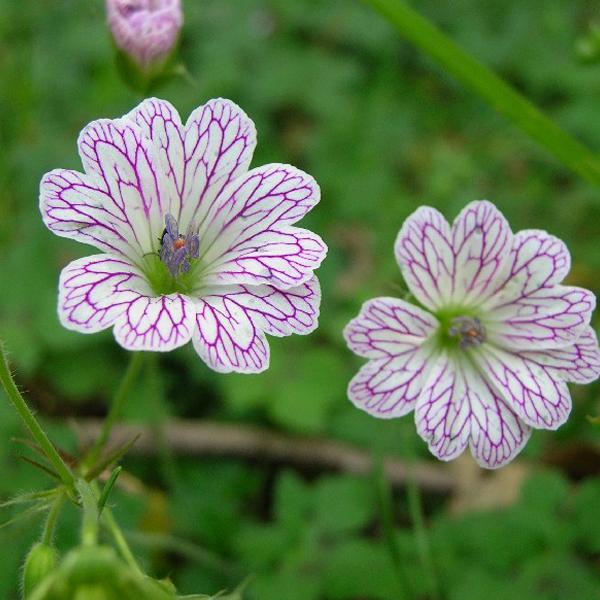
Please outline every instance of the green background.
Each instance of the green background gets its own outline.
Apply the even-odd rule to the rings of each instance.
[[[260,137],[253,165],[287,161],[311,173],[322,186],[322,202],[301,224],[323,235],[331,250],[318,274],[324,291],[319,330],[309,336],[271,339],[271,370],[258,376],[218,375],[206,368],[190,346],[154,359],[127,405],[127,419],[155,425],[168,416],[264,426],[285,433],[332,438],[398,457],[415,456],[432,462],[409,417],[393,422],[377,421],[355,409],[345,397],[346,384],[362,362],[346,349],[340,331],[367,298],[402,294],[403,286],[391,249],[403,220],[422,203],[438,207],[450,220],[472,199],[489,198],[506,214],[514,229],[543,228],[568,242],[574,260],[569,282],[600,292],[600,192],[567,171],[518,131],[406,43],[374,11],[355,0],[186,0],[181,57],[196,83],[177,76],[154,92],[173,103],[185,119],[191,110],[211,97],[229,97],[255,120]],[[108,332],[87,337],[61,329],[56,314],[56,287],[61,267],[94,250],[52,235],[44,228],[38,210],[38,184],[43,173],[57,167],[81,169],[76,150],[77,134],[91,119],[122,116],[141,99],[119,79],[101,1],[0,0],[0,337],[5,340],[22,389],[60,447],[78,452],[70,419],[102,415],[129,359]],[[134,537],[134,549],[156,576],[171,576],[181,592],[211,592],[238,584],[249,573],[256,575],[247,596],[256,600],[397,600],[401,596],[381,531],[373,479],[251,460],[174,456],[158,448],[156,457],[124,459],[126,472],[144,486],[141,494],[119,489],[112,498],[118,520]],[[557,433],[536,432],[513,468],[525,480],[509,507],[499,506],[504,484],[494,488],[494,475],[469,483],[469,458],[461,466],[438,465],[464,483],[455,494],[423,493],[434,562],[443,598],[460,600],[600,598],[600,459],[599,432],[585,418],[599,412],[598,386],[573,387],[574,413]],[[595,15],[587,0],[505,0],[501,2],[423,0],[413,4],[473,54],[497,71],[592,149],[600,150],[600,65],[578,63],[573,49]],[[34,468],[17,458],[29,452],[13,438],[24,434],[7,402],[0,403],[0,494],[5,498],[49,484]],[[19,563],[41,527],[36,516],[0,530],[0,598],[16,598]],[[402,487],[393,496],[398,539],[414,593],[427,599],[427,579],[422,569]],[[78,515],[68,510],[59,529],[58,544],[65,549],[77,541]],[[486,508],[478,508],[481,484],[493,489]],[[5,508],[2,522],[18,513]]]

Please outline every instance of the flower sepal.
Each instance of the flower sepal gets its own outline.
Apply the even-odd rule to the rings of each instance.
[[[115,45],[115,64],[120,77],[125,84],[133,90],[147,96],[154,90],[170,80],[178,76],[179,72],[177,67],[176,60],[177,52],[174,50],[167,56],[147,65],[142,66],[138,63],[126,52],[122,50]]]

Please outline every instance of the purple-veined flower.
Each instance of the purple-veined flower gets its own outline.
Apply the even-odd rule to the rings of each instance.
[[[265,335],[309,334],[317,326],[321,290],[313,272],[326,256],[326,246],[318,235],[293,225],[319,202],[319,187],[311,176],[289,165],[272,164],[248,170],[256,142],[255,125],[236,104],[219,98],[197,108],[183,125],[176,110],[166,101],[149,98],[121,119],[92,121],[79,135],[78,145],[85,172],[57,169],[43,176],[39,201],[45,224],[56,234],[96,246],[102,253],[74,261],[63,269],[59,284],[59,317],[64,327],[88,334],[113,326],[116,340],[128,350],[168,351],[192,341],[200,357],[215,371],[260,372],[269,366],[269,348]]]
[[[434,208],[421,207],[406,220],[395,242],[395,255],[408,288],[422,308],[397,298],[383,297],[365,302],[360,313],[345,329],[346,342],[355,353],[370,360],[349,383],[348,394],[354,405],[379,418],[396,418],[414,410],[417,430],[435,456],[448,461],[460,455],[468,444],[477,463],[494,469],[510,461],[524,446],[533,428],[554,430],[566,421],[572,407],[566,382],[588,383],[600,376],[600,355],[596,336],[589,324],[596,299],[588,289],[561,285],[570,268],[570,254],[562,241],[542,230],[526,230],[513,234],[504,216],[488,201],[475,201],[464,208],[452,225]]]
[[[175,46],[183,23],[183,17],[180,0],[106,0],[106,6],[108,23],[117,47],[131,57],[141,70],[147,70],[162,62],[168,57]]]

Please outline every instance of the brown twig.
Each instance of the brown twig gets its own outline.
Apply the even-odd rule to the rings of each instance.
[[[255,426],[226,424],[204,421],[170,420],[165,423],[161,431],[166,445],[173,454],[188,455],[222,456],[294,465],[299,467],[341,471],[354,474],[367,475],[373,472],[373,453],[347,443],[328,439],[294,436]],[[116,424],[111,435],[109,449],[121,445],[139,435],[138,441],[131,450],[131,454],[152,455],[157,452],[156,429],[150,425],[130,424]],[[418,484],[425,489],[433,492],[446,493],[454,489],[454,477],[444,466],[417,461],[412,468]],[[75,426],[76,432],[82,445],[88,446],[100,435],[101,421],[95,419],[77,420]],[[401,486],[405,484],[407,477],[407,464],[400,459],[388,457],[385,461],[385,472],[391,484]]]

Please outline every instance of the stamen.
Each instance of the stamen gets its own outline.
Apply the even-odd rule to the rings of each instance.
[[[478,346],[486,340],[486,335],[485,330],[479,318],[475,317],[465,317],[453,318],[451,322],[452,325],[448,331],[448,334],[453,337],[459,336],[460,342],[460,348],[464,350],[474,346]]]
[[[199,237],[192,225],[188,228],[188,232],[184,235],[179,232],[177,221],[170,213],[165,216],[165,228],[161,240],[161,246],[159,254],[161,260],[167,267],[171,275],[175,278],[179,275],[189,271],[191,260],[199,257]]]

